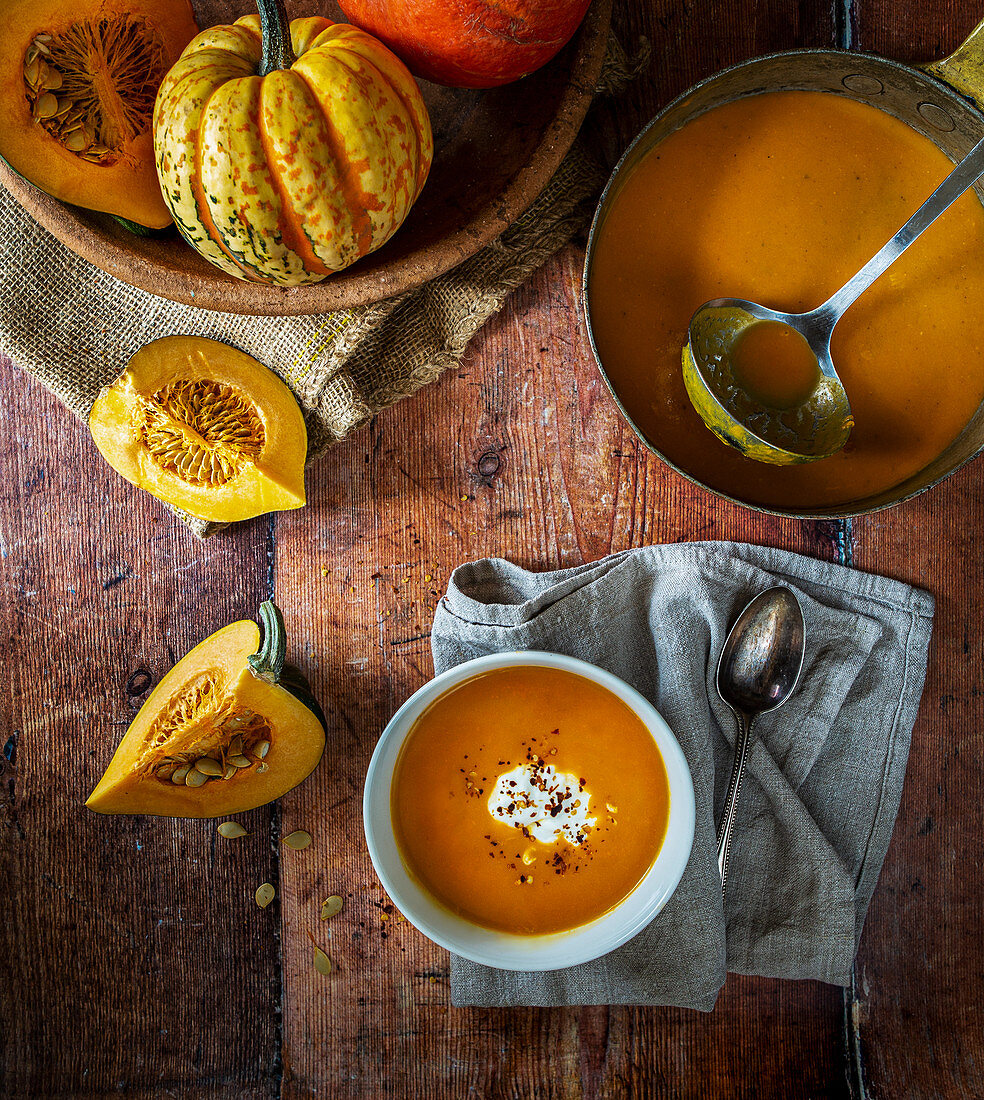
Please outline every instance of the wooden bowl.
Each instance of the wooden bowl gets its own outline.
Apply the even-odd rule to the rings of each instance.
[[[318,313],[368,304],[417,287],[468,259],[505,230],[530,206],[569,150],[593,96],[606,48],[613,0],[595,0],[573,41],[543,69],[509,86],[480,92],[447,88],[420,82],[434,127],[435,158],[428,182],[403,226],[385,246],[348,269],[312,286],[287,288],[240,281],[212,267],[175,234],[162,238],[138,238],[113,219],[64,204],[36,189],[0,162],[0,182],[40,224],[77,254],[130,285],[182,303],[215,310],[252,315],[293,315]],[[253,9],[247,0],[192,0],[201,27],[229,22]],[[311,0],[287,0],[291,16],[317,14],[319,9],[330,18],[342,18],[335,5]]]

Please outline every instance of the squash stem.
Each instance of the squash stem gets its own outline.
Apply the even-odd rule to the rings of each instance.
[[[256,0],[261,22],[262,40],[262,53],[259,71],[259,76],[265,76],[275,71],[289,69],[296,59],[291,46],[290,24],[287,15],[284,0]]]
[[[278,683],[283,672],[286,648],[285,628],[281,613],[272,601],[266,601],[259,607],[259,616],[262,629],[262,638],[259,652],[248,656],[248,663],[253,673],[260,679],[268,683]]]

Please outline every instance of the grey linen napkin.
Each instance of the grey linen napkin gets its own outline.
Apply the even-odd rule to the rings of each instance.
[[[576,656],[607,669],[633,685],[657,707],[676,735],[688,759],[696,793],[696,835],[689,865],[674,896],[648,928],[620,949],[589,964],[544,974],[510,974],[452,957],[451,988],[455,1005],[664,1004],[711,1010],[728,972],[849,984],[857,942],[896,818],[913,725],[925,676],[934,605],[931,595],[902,583],[774,549],[731,543],[698,543],[649,547],[625,552],[579,568],[536,574],[495,558],[457,568],[435,617],[432,645],[436,673],[485,653],[536,648]],[[778,582],[792,586],[803,604],[808,648],[799,688],[782,709],[758,721],[739,806],[724,907],[715,857],[715,828],[732,762],[735,720],[714,691],[716,664],[730,624],[753,594]]]

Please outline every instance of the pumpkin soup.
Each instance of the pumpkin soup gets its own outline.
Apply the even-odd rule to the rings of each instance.
[[[819,362],[806,339],[789,325],[774,321],[759,321],[748,326],[737,338],[732,349],[731,360],[734,378],[747,394],[762,405],[776,409],[795,408],[810,398],[820,380]]]
[[[481,673],[447,691],[422,714],[406,737],[394,774],[391,808],[395,836],[406,868],[431,895],[456,914],[482,926],[519,934],[540,934],[570,930],[602,916],[629,895],[652,866],[665,836],[669,813],[668,780],[660,751],[646,726],[625,703],[605,688],[579,675],[544,666],[520,666]]]
[[[687,397],[680,360],[691,316],[702,303],[716,297],[743,297],[781,311],[802,312],[817,307],[864,265],[950,172],[953,164],[930,140],[881,110],[836,94],[794,91],[755,94],[709,110],[660,141],[626,174],[596,232],[589,278],[589,308],[599,358],[626,411],[646,438],[673,464],[718,491],[761,506],[791,509],[843,506],[891,489],[927,467],[968,424],[984,397],[984,208],[973,190],[957,201],[847,312],[834,331],[831,355],[850,399],[856,427],[842,453],[804,465],[771,467],[746,458],[711,435]],[[812,367],[800,365],[779,399],[796,397]],[[773,359],[797,349],[758,348]],[[749,377],[752,387],[770,389],[776,382]],[[765,341],[771,334],[749,329],[748,340]]]

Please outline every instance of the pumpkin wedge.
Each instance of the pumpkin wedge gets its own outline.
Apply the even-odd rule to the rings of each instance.
[[[90,809],[103,814],[141,814],[197,818],[222,816],[252,809],[276,799],[304,780],[316,768],[325,747],[324,716],[299,673],[285,665],[285,632],[281,614],[270,600],[260,607],[263,635],[255,622],[243,620],[224,627],[199,644],[165,675],[135,717],[100,781],[85,804]]]
[[[89,427],[97,447],[112,467],[126,479],[155,496],[202,519],[221,523],[241,520],[270,511],[297,508],[305,504],[304,473],[307,442],[304,418],[292,393],[273,372],[249,356],[218,341],[192,336],[171,336],[146,344],[131,358],[124,373],[98,396],[90,412]]]
[[[188,0],[4,0],[0,5],[0,154],[14,170],[57,199],[90,209],[109,213],[155,230],[171,225],[171,217],[160,191],[154,160],[152,124],[153,104],[162,78],[198,29]]]

